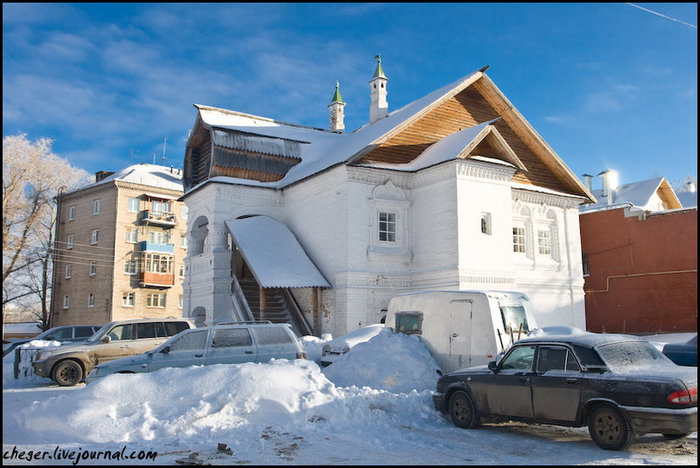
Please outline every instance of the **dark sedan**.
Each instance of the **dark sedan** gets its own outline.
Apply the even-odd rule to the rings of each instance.
[[[697,334],[685,343],[669,343],[664,345],[662,352],[671,360],[678,365],[683,366],[693,366],[697,367],[698,362],[697,357]]]
[[[463,428],[476,428],[483,422],[511,420],[578,427],[587,425],[593,441],[603,449],[622,450],[632,444],[637,434],[660,433],[670,439],[681,438],[697,430],[697,375],[695,369],[677,366],[647,341],[633,336],[586,333],[567,335],[550,335],[530,337],[518,341],[498,363],[456,371],[440,377],[433,398],[436,409],[449,414],[454,424]]]

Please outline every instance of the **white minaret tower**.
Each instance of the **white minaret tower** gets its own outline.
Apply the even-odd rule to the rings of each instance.
[[[336,86],[334,95],[333,95],[331,103],[327,106],[330,108],[330,129],[337,132],[343,132],[345,127],[344,124],[344,106],[347,105],[343,101],[339,91],[339,82],[336,82]]]
[[[370,124],[374,123],[388,115],[387,91],[386,86],[388,79],[384,74],[381,64],[381,58],[379,54],[375,58],[377,61],[377,66],[372,79],[369,83],[371,88],[370,95],[371,100],[370,107]]]

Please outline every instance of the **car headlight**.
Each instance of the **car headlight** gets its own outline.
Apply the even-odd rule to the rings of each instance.
[[[42,350],[36,353],[36,360],[42,360],[46,359],[51,356],[54,352],[53,350]]]

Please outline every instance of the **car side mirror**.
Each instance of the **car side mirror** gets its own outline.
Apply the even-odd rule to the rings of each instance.
[[[168,354],[170,351],[170,347],[168,346],[164,347],[160,352],[166,354]]]
[[[490,361],[488,364],[488,369],[496,373],[497,367],[496,361]]]
[[[111,337],[107,335],[103,337],[101,341],[103,342],[101,343],[105,343],[105,344],[110,342],[111,341]]]

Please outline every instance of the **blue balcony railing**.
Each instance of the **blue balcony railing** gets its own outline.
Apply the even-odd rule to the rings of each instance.
[[[161,253],[174,254],[174,244],[160,244],[147,241],[141,241],[141,251],[154,252]]]

